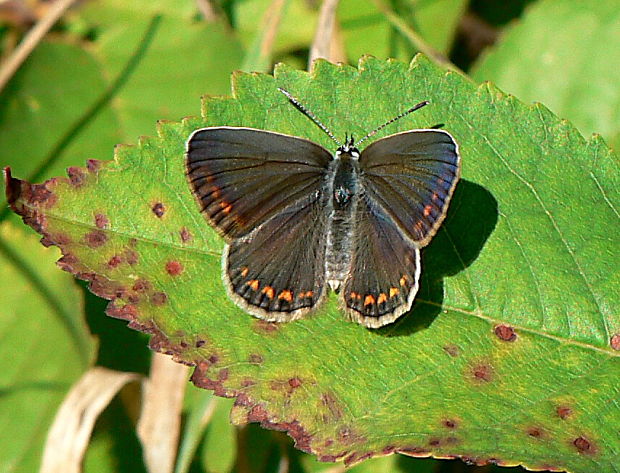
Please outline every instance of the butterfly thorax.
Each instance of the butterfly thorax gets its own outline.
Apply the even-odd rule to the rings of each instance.
[[[359,192],[359,166],[358,162],[359,154],[355,148],[345,150],[341,148],[334,159],[330,164],[328,176],[328,185],[330,197],[329,206],[331,210],[329,218],[329,228],[327,237],[326,256],[326,279],[335,291],[343,283],[351,263],[351,248],[353,240],[356,204]]]

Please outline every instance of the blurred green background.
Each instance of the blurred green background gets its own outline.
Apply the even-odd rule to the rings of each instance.
[[[316,36],[322,3],[317,0],[108,0],[67,3],[68,8],[14,72],[7,67],[27,34],[48,17],[59,1],[8,0],[0,2],[0,71],[8,73],[0,91],[0,167],[11,166],[14,175],[36,182],[64,173],[68,166],[83,166],[87,159],[111,160],[116,143],[134,143],[140,135],[153,135],[157,120],[175,120],[199,114],[201,94],[229,95],[232,70],[269,72],[278,61],[306,70]],[[525,102],[540,101],[561,117],[571,120],[586,137],[596,131],[616,150],[620,140],[620,84],[616,68],[620,61],[620,2],[616,0],[367,0],[341,0],[338,5],[327,58],[355,65],[362,54],[410,61],[421,50],[443,64],[452,64],[479,82],[488,80]],[[0,198],[0,420],[0,472],[36,472],[48,429],[67,391],[93,364],[124,372],[149,373],[151,358],[146,335],[126,329],[124,322],[103,316],[106,302],[91,295],[84,284],[56,269],[57,249],[43,249],[33,231],[23,225]],[[187,385],[177,472],[343,472],[342,464],[323,464],[294,449],[288,436],[252,425],[236,428],[227,421],[232,402]],[[135,423],[136,390],[126,389],[109,404],[97,421],[85,458],[84,471],[146,472]],[[468,465],[461,461],[415,459],[397,455],[366,461],[349,472],[498,472],[500,467]]]

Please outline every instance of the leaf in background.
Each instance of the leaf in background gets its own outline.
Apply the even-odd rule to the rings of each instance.
[[[384,15],[373,2],[365,2],[361,3],[355,0],[343,0],[339,6],[338,14],[340,19],[347,53],[352,60],[366,54],[370,54],[380,58],[394,57],[403,60],[410,60],[415,50],[407,40],[394,32],[393,28]],[[447,55],[451,47],[459,21],[468,4],[468,0],[406,1],[388,2],[381,0],[388,7],[392,2],[395,13],[399,14],[401,19],[420,35],[425,42],[436,50]]]
[[[34,180],[39,180],[63,173],[68,166],[83,163],[85,157],[101,159],[106,156],[109,148],[117,143],[120,137],[116,133],[116,119],[112,110],[106,109],[99,112],[97,127],[80,128],[89,112],[93,110],[106,87],[106,83],[99,65],[90,54],[77,46],[58,42],[43,42],[36,49],[0,94],[0,165],[9,165],[17,172]],[[5,209],[6,203],[2,195],[0,202],[1,207]]]
[[[77,179],[58,178],[36,186],[12,178],[9,182],[15,210],[64,250],[63,265],[90,280],[93,292],[112,300],[108,313],[154,335],[150,346],[197,365],[194,382],[221,395],[237,397],[234,419],[261,422],[263,426],[288,431],[302,450],[314,452],[324,460],[343,458],[348,462],[397,451],[415,456],[462,457],[477,463],[524,464],[531,468],[567,468],[575,472],[612,471],[620,451],[617,429],[619,385],[616,381],[620,351],[619,274],[618,270],[620,185],[616,159],[597,137],[586,142],[573,127],[539,105],[530,107],[486,84],[477,88],[463,76],[443,71],[421,56],[410,65],[366,58],[357,69],[318,61],[311,75],[282,66],[273,76],[236,74],[233,83],[234,98],[206,98],[203,117],[159,126],[159,137],[142,139],[137,147],[118,147],[114,162],[90,164]],[[384,130],[384,134],[443,123],[461,146],[464,171],[446,223],[424,253],[422,287],[413,311],[396,324],[374,332],[344,319],[334,297],[312,317],[288,324],[271,324],[254,319],[235,306],[226,295],[220,277],[221,238],[202,219],[184,177],[183,148],[188,135],[198,127],[216,125],[256,127],[306,137],[331,149],[334,143],[283,98],[277,87],[289,89],[341,138],[346,132],[359,135],[425,98],[434,104]]]
[[[57,270],[52,263],[58,258],[58,251],[42,248],[35,237],[5,221],[0,227],[0,314],[1,325],[0,342],[0,417],[3,427],[0,433],[0,471],[30,473],[38,470],[44,441],[57,409],[72,385],[88,368],[94,360],[97,344],[91,337],[84,322],[82,296],[72,277]]]
[[[219,23],[208,23],[197,18],[197,9],[194,1],[160,0],[155,2],[143,0],[128,2],[120,0],[110,0],[103,2],[90,2],[78,11],[79,19],[99,31],[91,49],[93,55],[111,77],[118,78],[119,86],[112,104],[118,115],[120,137],[124,142],[151,131],[154,122],[161,119],[178,119],[197,113],[195,97],[204,94],[222,94],[228,91],[229,75],[232,70],[239,68],[243,57],[241,46],[234,36]]]
[[[237,447],[235,427],[230,423],[229,416],[233,404],[231,400],[218,399],[216,403],[215,410],[210,420],[203,445],[202,452],[202,462],[205,471],[209,473],[227,473],[231,471],[235,463]]]
[[[617,151],[620,144],[620,85],[617,65],[620,61],[620,3],[616,0],[587,0],[579,2],[568,2],[560,0],[544,0],[536,3],[528,9],[522,20],[506,33],[499,44],[484,55],[477,65],[473,76],[478,81],[489,80],[526,102],[540,101],[560,116],[569,118],[585,136],[596,132],[602,134]]]

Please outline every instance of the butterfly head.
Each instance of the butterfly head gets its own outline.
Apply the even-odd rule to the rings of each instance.
[[[343,144],[337,148],[336,155],[338,157],[345,152],[355,159],[358,159],[360,154],[358,148],[355,146],[356,142],[352,134],[349,138],[346,134],[344,144]]]

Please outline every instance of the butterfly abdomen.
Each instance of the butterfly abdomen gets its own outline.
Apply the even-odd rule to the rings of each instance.
[[[329,217],[326,252],[326,279],[333,290],[337,290],[345,279],[351,264],[351,255],[353,242],[354,216],[359,190],[359,168],[357,160],[349,153],[343,152],[331,163],[328,178],[328,186],[331,198],[329,204],[331,211]]]

